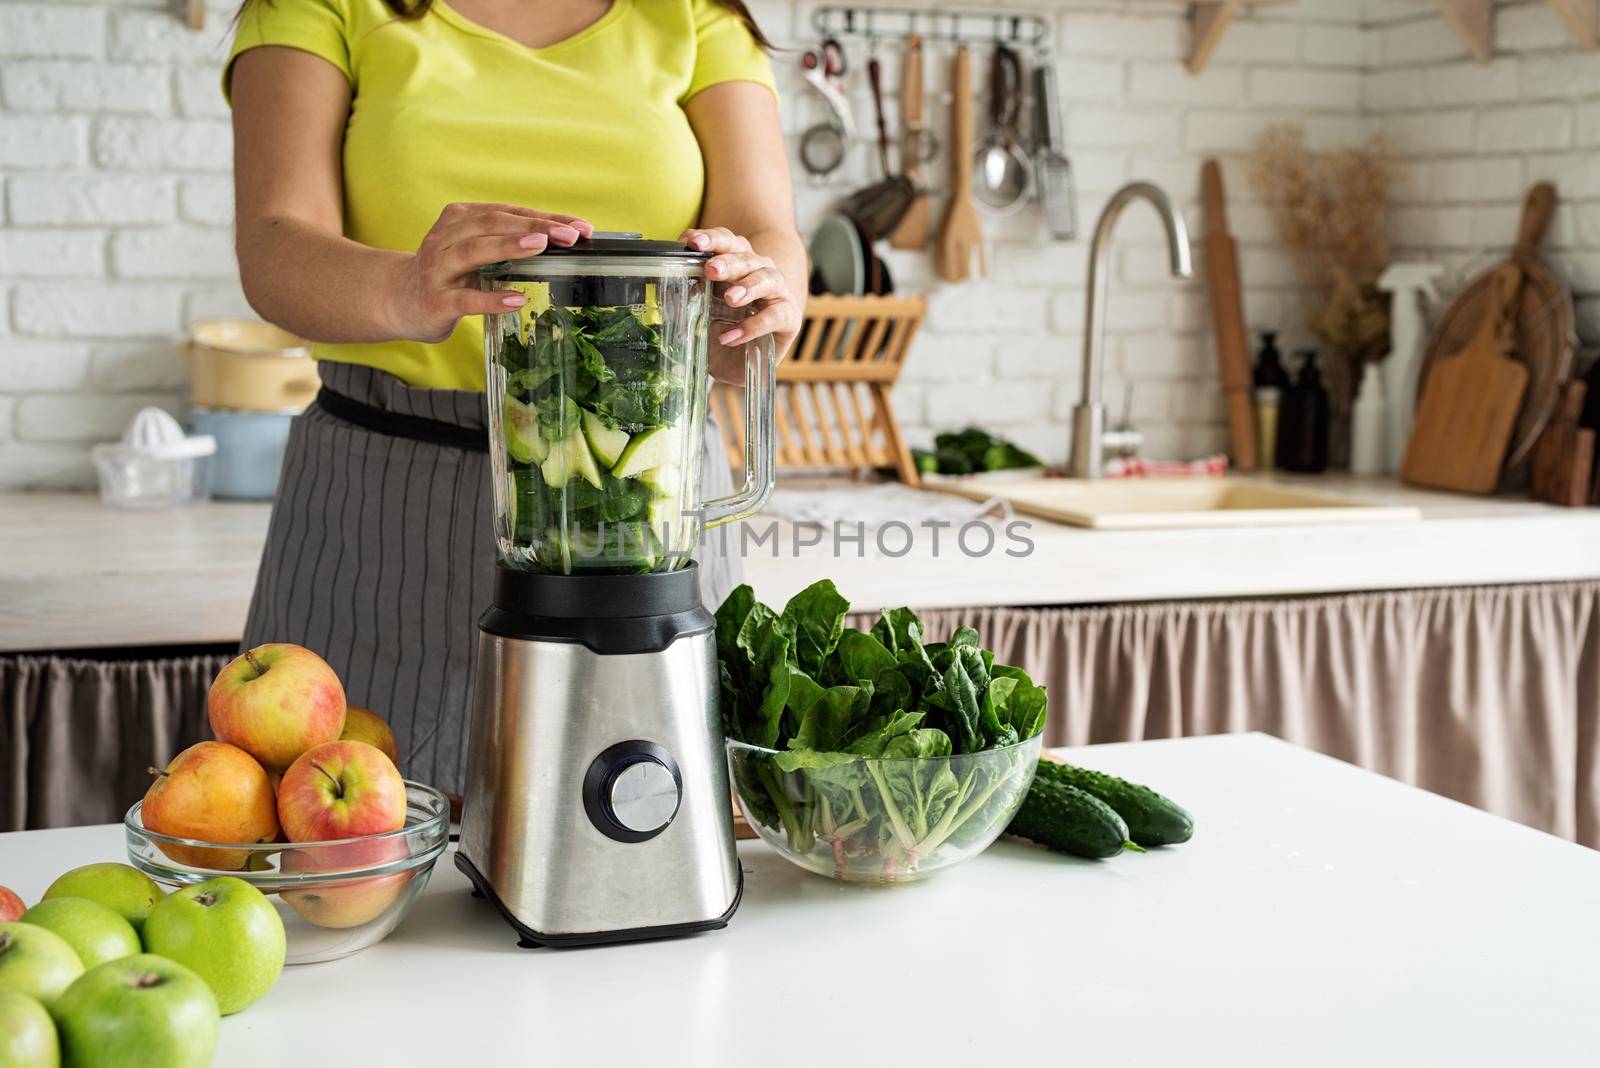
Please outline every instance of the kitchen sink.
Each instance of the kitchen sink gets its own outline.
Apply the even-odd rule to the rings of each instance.
[[[1370,502],[1301,485],[1230,476],[1214,477],[1077,479],[998,473],[957,478],[933,476],[925,480],[926,488],[955,493],[976,500],[1005,499],[1017,511],[1071,525],[1099,529],[1140,529],[1407,521],[1421,518],[1415,507]]]

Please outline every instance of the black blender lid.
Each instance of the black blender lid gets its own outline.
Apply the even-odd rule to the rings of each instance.
[[[614,232],[598,232],[589,238],[581,238],[570,246],[550,246],[536,255],[495,262],[480,268],[480,277],[489,283],[507,276],[522,277],[543,275],[546,269],[554,271],[556,262],[573,258],[631,260],[647,259],[682,265],[703,263],[713,255],[709,252],[699,251],[677,242],[644,239],[640,235]],[[570,274],[576,269],[570,264],[561,269],[561,273]],[[596,263],[596,272],[607,273]]]
[[[699,251],[678,242],[645,239],[638,233],[610,232],[599,231],[588,238],[581,238],[570,246],[549,246],[539,255],[553,256],[593,255],[598,256],[656,256],[678,258],[709,259],[712,253]]]

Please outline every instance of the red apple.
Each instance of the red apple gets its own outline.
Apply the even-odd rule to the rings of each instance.
[[[22,900],[15,892],[4,886],[0,886],[0,923],[17,922],[26,910],[26,908]]]
[[[265,771],[248,752],[223,742],[201,742],[183,751],[159,773],[144,797],[142,812],[144,827],[159,834],[219,843],[268,843],[275,840],[279,832],[275,800]],[[250,855],[245,851],[161,844],[162,851],[175,862],[198,867],[230,871],[243,869]]]
[[[331,881],[303,889],[283,889],[279,895],[306,921],[321,927],[343,929],[361,925],[378,917],[398,899],[415,872],[402,872],[388,875],[354,877],[347,880]],[[377,866],[405,858],[408,848],[402,836],[368,842],[343,843],[286,851],[281,859],[283,873],[325,872]]]
[[[403,827],[407,808],[404,782],[394,764],[375,747],[358,741],[333,741],[318,746],[302,754],[284,773],[278,796],[278,812],[283,830],[292,842],[326,841],[382,833]]]
[[[245,750],[269,770],[282,770],[311,747],[338,739],[343,729],[346,703],[343,688],[333,669],[313,651],[291,644],[267,644],[248,651],[228,664],[213,682],[208,695],[208,719],[217,738]]]
[[[368,709],[353,705],[347,707],[344,728],[339,740],[362,741],[377,748],[398,766],[398,750],[394,734],[386,721]]]

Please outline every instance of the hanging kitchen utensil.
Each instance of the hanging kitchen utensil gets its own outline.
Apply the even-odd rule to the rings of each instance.
[[[1002,217],[1014,214],[1025,205],[1033,190],[1033,163],[1018,137],[1017,124],[1022,96],[1021,55],[1007,45],[996,44],[991,68],[989,97],[990,101],[991,130],[987,142],[974,156],[973,167],[976,175],[975,190],[978,205],[986,214]]]
[[[899,223],[909,209],[916,196],[916,190],[910,179],[903,174],[892,173],[890,158],[890,142],[882,97],[881,66],[874,55],[868,61],[868,72],[875,111],[882,176],[879,181],[851,195],[845,202],[842,209],[861,228],[869,243],[889,234]]]
[[[1401,468],[1402,479],[1413,484],[1472,493],[1490,493],[1498,482],[1527,385],[1528,369],[1507,356],[1514,345],[1514,321],[1511,316],[1521,296],[1523,271],[1514,258],[1496,268],[1491,281],[1493,298],[1489,301],[1474,337],[1460,350],[1438,360],[1421,387],[1422,399]]]
[[[1228,229],[1220,168],[1215,160],[1206,160],[1202,168],[1202,190],[1205,232],[1203,240],[1207,285],[1210,296],[1212,322],[1218,357],[1221,386],[1228,408],[1230,438],[1234,465],[1241,470],[1254,470],[1257,465],[1257,443],[1252,384],[1236,247]]]
[[[927,246],[931,225],[931,203],[923,182],[921,167],[932,156],[925,156],[932,135],[923,121],[924,100],[923,49],[921,38],[914,34],[906,38],[902,69],[902,83],[899,109],[901,125],[900,157],[901,171],[916,189],[908,209],[889,237],[891,247],[906,250],[920,250]]]
[[[1523,407],[1517,419],[1505,465],[1507,479],[1519,474],[1529,463],[1533,447],[1558,404],[1564,384],[1571,378],[1577,345],[1576,319],[1570,287],[1539,250],[1556,203],[1556,190],[1544,181],[1529,188],[1511,256],[1523,269],[1524,281],[1514,314],[1515,342],[1510,355],[1528,368],[1529,380]],[[1420,362],[1415,397],[1390,397],[1390,403],[1420,404],[1429,371],[1440,356],[1457,350],[1470,339],[1492,294],[1493,269],[1483,271],[1460,289],[1434,325]]]
[[[1059,99],[1053,65],[1047,57],[1042,57],[1032,72],[1033,87],[1034,153],[1035,187],[1040,200],[1046,225],[1055,240],[1070,241],[1077,237],[1077,218],[1075,188],[1071,165],[1063,150],[1064,143],[1059,114]]]
[[[844,49],[837,40],[828,37],[815,49],[802,54],[800,64],[803,77],[822,98],[828,110],[828,120],[808,127],[801,135],[799,154],[802,165],[813,177],[823,177],[837,169],[844,161],[850,140],[857,136],[851,106],[842,89],[842,81],[847,69]]]
[[[958,45],[952,63],[952,91],[950,149],[951,191],[936,250],[936,268],[941,278],[947,281],[960,281],[970,277],[973,254],[977,256],[980,274],[987,274],[980,222],[973,204],[972,167],[974,128],[972,89],[971,54],[965,45]]]

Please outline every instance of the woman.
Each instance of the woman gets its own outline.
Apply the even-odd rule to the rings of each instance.
[[[310,407],[294,424],[246,631],[246,645],[289,640],[317,650],[340,672],[351,703],[371,707],[392,723],[407,774],[460,793],[478,614],[490,603],[494,550],[487,455],[482,451],[484,367],[481,315],[520,307],[521,295],[477,291],[474,272],[484,264],[572,244],[595,231],[634,231],[713,252],[706,269],[728,304],[750,315],[713,341],[712,366],[724,379],[741,380],[743,343],[770,333],[782,352],[798,329],[804,267],[765,39],[736,0],[246,0],[224,81],[234,114],[238,256],[245,293],[260,315],[315,342],[328,400]],[[702,557],[707,603],[716,604],[736,580],[734,560]],[[706,496],[731,491],[724,453],[707,435]]]

